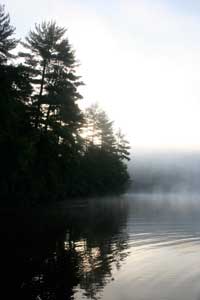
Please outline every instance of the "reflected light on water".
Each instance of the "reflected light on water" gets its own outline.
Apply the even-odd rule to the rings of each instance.
[[[48,214],[40,214],[36,211],[37,219],[32,211],[32,220],[29,215],[22,223],[20,217],[12,221],[15,227],[10,223],[10,235],[3,232],[5,226],[1,226],[2,235],[6,251],[3,257],[9,283],[13,288],[13,292],[23,300],[27,299],[56,300],[79,300],[83,299],[122,300],[179,300],[200,299],[200,268],[199,264],[200,250],[200,200],[198,194],[130,194],[123,197],[100,199],[93,199],[81,203],[81,211],[76,207],[80,207],[80,203],[67,204],[50,210]],[[13,253],[13,245],[17,247]]]

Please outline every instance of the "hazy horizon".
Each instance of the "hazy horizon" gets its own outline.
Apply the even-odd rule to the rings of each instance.
[[[166,194],[171,193],[181,194],[181,195],[189,193],[190,194],[199,194],[200,188],[199,182],[200,174],[200,151],[174,151],[158,150],[156,151],[135,151],[135,154],[132,154],[132,159],[129,164],[129,171],[131,179],[131,184],[129,192],[144,193]]]

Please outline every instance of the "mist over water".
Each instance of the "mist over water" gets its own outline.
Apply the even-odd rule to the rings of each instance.
[[[200,190],[200,152],[174,152],[172,151],[170,152],[138,153],[134,156],[129,168],[132,180],[131,190],[136,192],[173,193],[179,193],[183,194],[188,193],[198,193]]]
[[[117,200],[126,204],[128,214],[125,222],[121,223],[118,234],[114,237],[116,241],[121,235],[126,236],[126,245],[123,249],[121,255],[125,255],[125,259],[118,270],[113,262],[111,263],[112,275],[113,280],[109,281],[100,292],[96,294],[96,299],[127,300],[135,299],[150,300],[187,300],[189,299],[200,300],[200,284],[199,286],[200,274],[199,258],[200,248],[200,198],[197,193],[169,193],[128,193]],[[91,297],[82,298],[84,294],[79,289],[74,299],[95,299]],[[107,199],[107,205],[111,201]]]
[[[198,193],[190,194],[179,193],[149,193],[127,194],[126,197],[130,203],[129,212],[129,218],[127,224],[127,229],[129,233],[130,256],[127,260],[127,264],[124,270],[126,274],[126,280],[130,286],[125,282],[125,291],[129,288],[129,292],[125,292],[121,299],[131,299],[131,296],[126,294],[131,292],[136,299],[154,299],[158,300],[163,299],[170,300],[174,300],[200,299],[200,288],[199,284],[200,276],[199,258],[200,248],[200,198]]]
[[[86,299],[119,300],[200,300],[200,267],[199,263],[200,251],[200,210],[199,175],[200,154],[181,154],[172,155],[152,155],[136,157],[130,169],[133,175],[133,184],[124,196],[85,199],[53,205],[46,211],[32,211],[31,215],[23,218],[19,215],[10,216],[9,231],[2,217],[1,236],[6,246],[6,253],[2,257],[10,286],[14,287],[15,296],[19,293],[20,299],[50,299],[55,300],[59,299],[78,300]],[[17,246],[18,251],[13,252],[13,245]]]
[[[37,217],[37,221],[34,225],[30,225],[31,221],[26,220],[26,236],[20,234],[20,230],[18,230],[16,241],[16,228],[12,228],[12,234],[3,238],[10,246],[10,258],[12,265],[9,275],[10,284],[15,279],[20,287],[21,299],[30,299],[30,294],[45,300],[50,298],[54,300],[60,299],[79,300],[83,299],[122,300],[138,299],[143,300],[177,300],[200,299],[200,268],[199,264],[200,242],[200,200],[197,194],[157,193],[128,193],[121,197],[94,199],[77,202],[72,205],[62,205],[58,208],[56,213],[52,211],[49,215],[42,215]],[[12,247],[14,241],[20,245],[20,251],[13,256]],[[12,269],[16,263],[16,274]]]
[[[127,230],[129,237],[128,242],[130,254],[127,259],[124,268],[121,272],[116,274],[116,283],[111,287],[106,287],[104,299],[127,299],[158,300],[162,299],[171,300],[187,300],[189,299],[200,300],[200,268],[199,264],[200,242],[200,187],[199,183],[200,175],[200,155],[197,153],[177,153],[165,155],[161,154],[154,155],[143,155],[135,158],[135,162],[130,167],[133,179],[132,186],[128,192],[124,197],[129,204],[129,214],[127,222]]]

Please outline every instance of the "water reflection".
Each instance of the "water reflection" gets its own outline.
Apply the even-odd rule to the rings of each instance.
[[[5,219],[1,217],[1,236],[3,241],[2,272],[8,283],[7,294],[10,293],[14,296],[7,299],[38,300],[96,299],[107,300],[139,300],[186,300],[190,299],[199,300],[200,290],[200,269],[199,265],[200,249],[200,195],[172,194],[130,194],[122,198],[94,200],[53,206],[47,211],[33,211],[26,216],[22,215],[11,215],[6,225]]]
[[[86,203],[78,202],[75,204],[50,209],[48,213],[44,212],[32,212],[32,215],[22,219],[12,215],[12,224],[17,224],[17,228],[12,226],[9,237],[5,233],[4,238],[10,252],[4,255],[9,256],[11,270],[9,276],[10,286],[15,287],[14,293],[16,298],[23,299],[43,300],[52,299],[60,300],[73,299],[75,294],[79,297],[84,298],[97,299],[101,296],[101,292],[108,283],[114,280],[113,273],[113,269],[119,269],[122,263],[128,254],[128,238],[126,229],[127,215],[127,203],[118,199],[113,199],[113,201],[91,201]],[[16,251],[12,252],[11,249],[14,245]]]

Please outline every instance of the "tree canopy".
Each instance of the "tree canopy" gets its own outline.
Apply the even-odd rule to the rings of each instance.
[[[10,19],[9,14],[5,12],[5,6],[0,4],[0,64],[4,63],[6,62],[8,58],[12,57],[11,50],[12,50],[16,47],[17,43],[17,40],[13,37],[15,30],[15,29],[10,23]]]
[[[14,37],[15,29],[10,23],[10,17],[5,11],[4,6],[0,6],[0,133],[2,177],[0,184],[1,199],[34,203],[63,199],[67,197],[96,195],[110,193],[120,193],[125,189],[129,180],[126,162],[129,158],[129,145],[121,131],[115,132],[114,123],[110,121],[105,111],[95,104],[83,111],[80,109],[79,102],[82,98],[79,92],[79,87],[84,84],[77,74],[77,62],[74,51],[66,36],[66,29],[59,26],[53,21],[36,24],[21,44],[24,49],[17,55],[13,56],[11,52],[17,46],[18,42]]]

